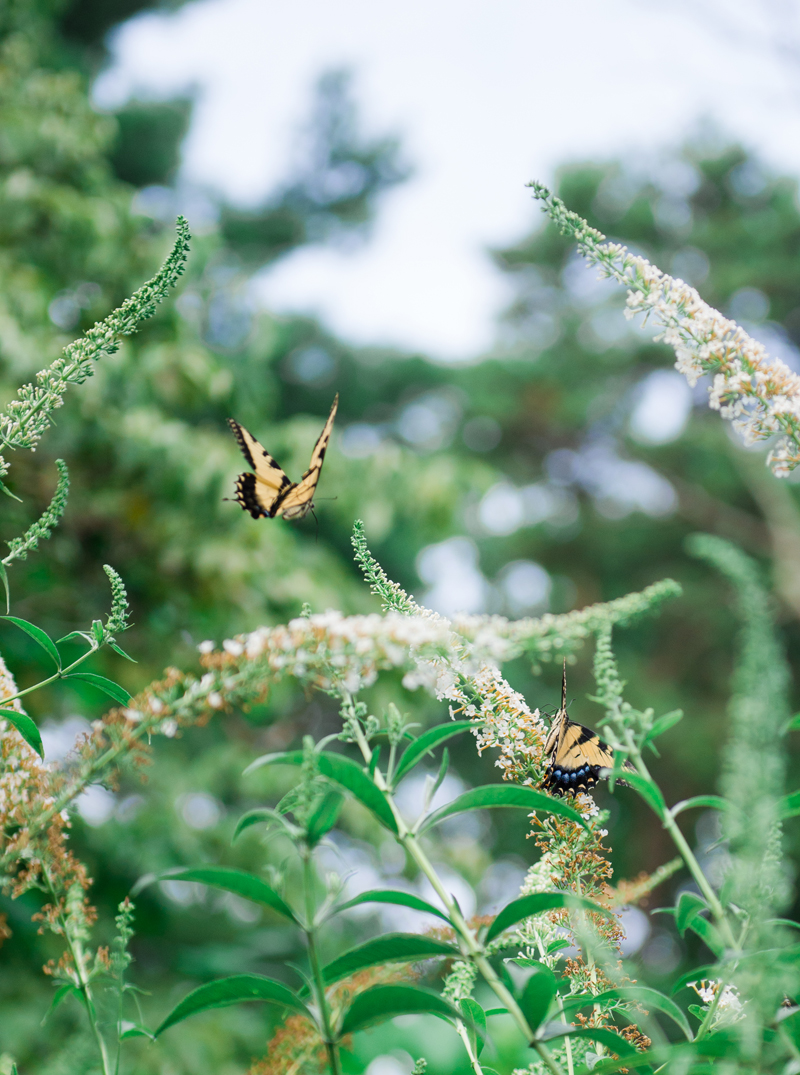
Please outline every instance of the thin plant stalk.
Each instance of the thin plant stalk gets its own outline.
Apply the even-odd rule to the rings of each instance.
[[[67,917],[58,909],[58,916],[69,951],[73,961],[78,987],[81,993],[93,1036],[96,1042],[101,1061],[103,1075],[112,1075],[112,1067],[106,1043],[99,1027],[96,1009],[89,979],[86,974],[85,955],[80,939],[74,935]],[[60,909],[60,902],[48,870],[44,867],[43,875],[55,907]]]
[[[316,911],[313,892],[314,874],[311,848],[305,844],[301,850],[304,880],[306,921],[305,926],[309,957],[317,998],[325,1045],[332,1075],[341,1075],[338,1048],[332,1032],[330,1011],[327,999],[324,979],[317,949]]]
[[[687,841],[669,810],[665,809],[660,815],[663,826],[668,831],[708,904],[730,947],[735,949],[737,945],[727,916],[722,905],[700,866]],[[626,729],[625,738],[630,757],[640,775],[650,783],[654,782],[630,731]]]

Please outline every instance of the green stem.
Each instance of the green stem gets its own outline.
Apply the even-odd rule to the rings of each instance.
[[[63,912],[61,901],[56,891],[48,870],[43,866],[42,871],[54,906],[57,910],[59,920],[73,963],[78,986],[83,997],[92,1033],[95,1039],[101,1059],[103,1075],[112,1075],[111,1063],[105,1041],[100,1030],[89,978],[86,972],[86,957],[79,937],[75,936],[68,918]]]
[[[81,664],[99,650],[100,646],[93,646],[92,648],[64,669],[59,669],[55,674],[44,680],[11,696],[2,699],[0,706],[7,707],[12,702],[22,697],[46,686],[66,676],[75,668]],[[0,708],[0,716],[2,716],[2,708]]]
[[[314,874],[311,848],[305,845],[300,849],[303,865],[306,921],[304,925],[308,947],[308,952],[315,988],[317,1003],[319,1008],[325,1046],[332,1075],[341,1075],[338,1048],[332,1032],[330,1010],[328,1005],[322,968],[317,949],[316,909],[314,899]]]
[[[730,948],[736,948],[736,942],[727,916],[721,903],[701,868],[670,810],[666,808],[660,815],[664,828],[668,831],[717,921],[726,941]],[[639,774],[651,784],[655,784],[638,747],[635,743],[630,729],[625,729],[625,739],[632,759]]]
[[[475,1075],[483,1075],[482,1068],[473,1048],[466,1026],[459,1020],[456,1025],[457,1032],[461,1038],[468,1056],[472,1070]]]
[[[562,1070],[543,1043],[536,1040],[534,1032],[528,1023],[514,996],[501,981],[486,956],[483,948],[464,918],[455,902],[442,883],[433,865],[428,858],[416,834],[410,831],[394,802],[394,798],[380,769],[377,765],[373,774],[373,782],[384,794],[397,824],[397,839],[412,857],[429,881],[444,906],[465,950],[467,958],[474,962],[484,979],[509,1012],[531,1048],[536,1051],[553,1075],[563,1075]],[[357,744],[367,765],[371,763],[371,753],[368,742],[358,721],[354,719],[352,725]],[[346,704],[352,707],[352,698],[346,691],[341,694]]]

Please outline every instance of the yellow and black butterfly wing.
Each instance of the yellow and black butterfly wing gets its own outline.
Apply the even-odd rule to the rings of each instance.
[[[331,435],[338,406],[338,394],[337,392],[328,418],[313,451],[309,467],[299,482],[279,498],[279,502],[274,514],[283,515],[286,519],[301,518],[312,509],[314,495]]]
[[[253,518],[272,517],[278,514],[281,502],[296,486],[291,481],[276,461],[250,433],[233,419],[228,419],[229,424],[236,438],[243,455],[255,473],[242,473],[236,478],[235,489],[235,499],[243,509],[249,512]]]
[[[548,768],[545,775],[544,786],[555,794],[563,794],[567,792],[588,791],[600,780],[600,769],[614,767],[613,749],[591,730],[570,720],[564,715],[557,741],[553,747]]]

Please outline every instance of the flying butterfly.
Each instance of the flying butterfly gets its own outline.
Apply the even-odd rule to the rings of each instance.
[[[563,671],[561,708],[554,716],[544,749],[548,764],[542,786],[558,796],[567,792],[588,791],[600,780],[600,769],[614,769],[613,749],[591,730],[569,719],[566,709],[566,660]],[[634,767],[626,760],[623,767],[634,772]],[[624,781],[617,780],[618,784],[626,786]]]
[[[313,499],[331,434],[338,405],[338,392],[328,418],[313,450],[309,467],[298,483],[292,482],[277,462],[247,430],[232,419],[228,421],[243,454],[254,473],[241,473],[236,480],[234,500],[254,518],[283,516],[287,520],[304,518],[314,508]]]

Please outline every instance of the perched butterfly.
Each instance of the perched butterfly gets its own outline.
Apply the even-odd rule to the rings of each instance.
[[[291,482],[278,463],[248,431],[232,419],[228,420],[245,458],[255,473],[241,473],[236,480],[235,499],[243,509],[249,512],[253,518],[282,516],[287,519],[300,519],[313,510],[313,498],[330,438],[338,404],[337,392],[328,418],[312,453],[309,468],[298,483]]]
[[[604,768],[614,769],[613,749],[591,730],[569,719],[566,710],[566,664],[565,660],[562,681],[562,702],[560,710],[554,716],[545,746],[545,755],[548,759],[548,766],[543,783],[544,787],[555,794],[562,795],[566,792],[588,791],[600,780],[600,770]],[[633,766],[626,760],[623,767],[633,772]],[[623,780],[616,780],[620,784],[625,784]]]

